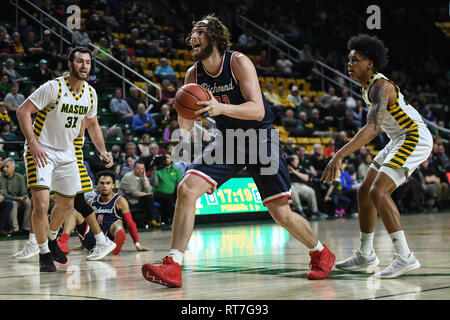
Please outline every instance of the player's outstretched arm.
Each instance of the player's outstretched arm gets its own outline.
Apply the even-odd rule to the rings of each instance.
[[[130,232],[130,234],[132,238],[136,248],[139,251],[151,251],[151,250],[141,246],[139,242],[139,240],[137,228],[135,223],[133,219],[132,220],[132,215],[130,211],[128,202],[125,198],[121,197],[117,200],[116,206],[122,213],[123,218],[126,225]]]
[[[387,107],[388,103],[394,103],[396,99],[396,91],[392,84],[383,80],[378,80],[371,88],[369,94],[369,98],[372,103],[368,113],[366,125],[360,129],[350,142],[349,142],[335,154],[328,164],[322,175],[321,180],[325,182],[330,182],[334,180],[341,165],[343,159],[356,151],[361,147],[366,145],[377,136],[381,127],[384,117],[387,112]]]

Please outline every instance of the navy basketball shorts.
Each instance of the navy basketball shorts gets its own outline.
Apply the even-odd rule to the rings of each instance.
[[[185,175],[189,174],[193,174],[202,178],[210,184],[211,188],[207,193],[212,194],[225,182],[236,175],[245,168],[254,180],[259,191],[264,205],[272,201],[287,197],[289,204],[293,203],[291,191],[291,185],[289,173],[287,166],[286,155],[279,145],[273,144],[269,135],[262,141],[265,143],[260,143],[260,137],[255,141],[258,146],[258,150],[255,151],[254,140],[252,146],[248,143],[244,146],[236,146],[235,151],[244,157],[244,161],[239,161],[237,155],[227,151],[226,144],[215,141],[211,143],[205,148],[200,156],[196,157],[186,170]],[[223,160],[211,163],[211,159],[217,154],[217,149],[223,147],[223,155],[216,158]],[[264,157],[259,157],[259,152],[259,147],[266,151]],[[258,155],[255,164],[255,153]]]
[[[108,214],[108,215],[101,214],[97,214],[97,220],[101,229],[103,233],[111,239],[113,239],[113,237],[109,232],[111,227],[116,221],[120,220],[120,218],[116,216]]]

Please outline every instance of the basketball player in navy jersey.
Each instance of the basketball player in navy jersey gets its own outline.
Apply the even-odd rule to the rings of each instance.
[[[311,271],[307,274],[308,279],[323,279],[328,277],[336,257],[326,246],[322,245],[306,220],[291,211],[288,200],[291,196],[291,186],[284,152],[277,145],[276,152],[270,154],[271,160],[279,162],[278,171],[270,176],[261,174],[262,162],[237,164],[231,162],[206,164],[202,160],[208,149],[190,165],[177,189],[177,199],[173,223],[172,244],[169,255],[164,258],[161,265],[145,264],[142,268],[143,277],[151,282],[171,287],[182,287],[182,264],[184,253],[193,230],[195,215],[195,204],[197,199],[206,192],[211,193],[246,166],[255,181],[264,203],[274,220],[310,249],[311,263]],[[197,83],[210,90],[211,100],[197,102],[205,107],[196,112],[200,119],[201,114],[206,113],[215,118],[217,129],[221,131],[225,141],[226,130],[249,129],[265,129],[271,133],[273,119],[273,115],[260,89],[255,67],[249,58],[238,52],[229,51],[230,43],[230,36],[226,27],[213,15],[208,15],[203,20],[193,23],[193,29],[185,40],[192,48],[197,62],[186,72],[185,83]],[[194,120],[188,120],[178,115],[180,129],[190,130],[194,124]],[[267,145],[272,146],[271,135],[267,134],[258,141],[260,145],[267,141]],[[238,146],[237,149],[246,150],[246,156],[249,156],[248,146]]]
[[[93,208],[102,231],[105,236],[109,236],[115,242],[117,246],[112,252],[115,256],[119,254],[126,240],[126,236],[122,219],[124,220],[129,230],[137,251],[148,251],[150,250],[140,245],[136,224],[133,220],[127,200],[113,191],[115,184],[115,176],[113,172],[109,171],[100,171],[97,176],[97,188],[100,194],[89,200],[89,205]],[[75,228],[82,243],[83,247],[90,251],[94,248],[96,241],[94,234],[81,214],[74,210],[73,213],[64,221],[64,229],[58,243],[62,251],[67,254],[70,252],[67,243],[70,234],[71,234]]]

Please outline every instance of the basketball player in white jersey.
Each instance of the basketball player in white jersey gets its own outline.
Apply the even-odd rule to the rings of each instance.
[[[57,245],[56,236],[68,213],[73,212],[75,195],[82,190],[82,185],[74,145],[74,140],[80,131],[82,121],[86,118],[86,124],[91,139],[105,162],[112,165],[112,157],[106,150],[101,129],[97,117],[97,97],[94,89],[85,81],[88,77],[91,67],[92,56],[88,48],[74,48],[68,56],[69,76],[63,76],[47,82],[40,87],[27,98],[17,111],[17,116],[22,131],[26,139],[24,156],[26,160],[27,178],[27,186],[31,190],[34,210],[32,218],[35,233],[40,252],[39,259],[41,272],[52,272],[56,271],[53,260],[63,264],[67,262],[67,258]],[[50,224],[47,217],[50,190],[55,192],[56,205],[52,210]],[[37,112],[36,118],[33,123],[31,116]]]
[[[361,34],[350,39],[347,44],[349,52],[348,70],[350,77],[358,81],[362,88],[362,96],[369,109],[365,126],[360,129],[353,139],[337,152],[331,160],[322,175],[322,180],[330,182],[335,179],[343,159],[371,141],[382,129],[390,139],[389,143],[377,155],[371,165],[366,177],[358,191],[360,234],[360,248],[356,250],[350,258],[335,264],[337,268],[349,271],[379,265],[379,260],[373,248],[374,229],[378,212],[392,240],[395,253],[394,258],[388,267],[375,274],[378,278],[395,278],[407,272],[420,268],[420,263],[409,248],[400,221],[400,214],[391,196],[392,192],[405,181],[419,165],[427,159],[431,153],[433,142],[432,136],[418,112],[407,101],[401,92],[398,86],[378,71],[387,64],[387,50],[381,40],[365,34]]]

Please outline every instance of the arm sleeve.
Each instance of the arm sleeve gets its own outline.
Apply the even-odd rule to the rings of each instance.
[[[55,80],[51,80],[42,85],[29,96],[30,101],[40,110],[44,109],[46,106],[51,105],[55,103],[58,97],[58,84]]]
[[[132,216],[131,212],[125,212],[127,213],[123,213],[122,215],[127,226],[130,232],[130,234],[134,242],[134,243],[139,242],[139,240],[137,228],[135,223],[133,219],[132,220]]]

